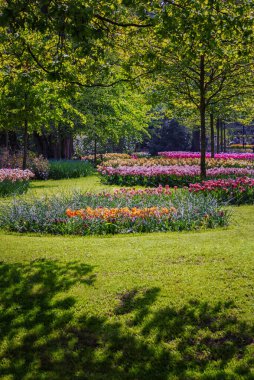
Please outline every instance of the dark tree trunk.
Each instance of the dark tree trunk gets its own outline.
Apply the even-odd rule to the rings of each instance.
[[[214,136],[214,117],[212,112],[210,115],[210,121],[211,137],[211,156],[213,159],[215,155],[215,151]]]
[[[8,150],[8,144],[9,146],[7,139],[7,133],[9,132],[0,132],[0,146],[3,147],[7,148]]]
[[[204,179],[206,178],[206,128],[205,119],[206,109],[205,88],[205,59],[204,55],[201,55],[200,60],[200,117],[201,139],[201,151],[200,170],[201,178]]]
[[[6,131],[6,136],[4,137],[6,137],[5,141],[6,149],[9,149],[9,133],[10,132]]]
[[[217,136],[216,141],[217,139],[216,143],[217,153],[220,153],[220,122],[219,117],[216,122],[216,128],[217,134],[216,138]]]
[[[24,126],[23,143],[23,160],[22,167],[24,171],[27,167],[27,162],[28,144],[28,123],[26,119],[25,118]]]
[[[243,125],[242,130],[242,146],[244,150],[245,147],[245,128]]]
[[[223,140],[224,144],[224,152],[226,152],[226,124],[224,121],[223,126],[223,139],[224,141]]]
[[[192,131],[192,136],[191,151],[194,152],[200,152],[200,127],[197,131],[196,129]]]
[[[223,152],[223,145],[224,147],[223,140],[223,122],[220,118],[220,140],[221,152]]]

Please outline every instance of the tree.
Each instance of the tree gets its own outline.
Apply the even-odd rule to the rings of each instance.
[[[179,101],[183,101],[195,106],[199,114],[201,137],[201,176],[206,177],[206,115],[210,105],[216,101],[219,102],[220,96],[224,88],[236,86],[236,78],[252,75],[251,71],[250,50],[253,39],[253,21],[250,16],[251,10],[249,1],[236,2],[232,0],[228,2],[212,0],[190,2],[183,0],[178,2],[170,1],[165,1],[156,7],[154,12],[157,25],[151,45],[151,54],[157,74],[161,79],[160,83],[169,89],[169,95]],[[229,96],[232,100],[239,89],[235,87]]]
[[[83,113],[86,118],[86,122],[79,125],[79,131],[85,135],[94,142],[94,151],[96,152],[97,144],[106,145],[109,141],[119,143],[120,139],[130,139],[139,141],[146,132],[151,117],[149,113],[151,108],[147,103],[145,96],[137,92],[136,88],[125,86],[121,83],[111,88],[93,88],[80,90],[77,98],[76,107]]]
[[[180,125],[178,121],[173,119],[169,120],[166,116],[158,122],[156,122],[155,126],[151,125],[149,129],[151,136],[147,143],[147,146],[149,150],[150,154],[154,155],[161,151],[167,151],[188,150],[190,147],[190,134],[186,127]]]

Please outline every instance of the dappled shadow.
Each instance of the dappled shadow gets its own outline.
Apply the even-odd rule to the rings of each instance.
[[[39,368],[46,366],[58,349],[58,342],[62,339],[61,335],[65,334],[64,330],[73,318],[72,308],[75,303],[74,297],[66,296],[65,292],[76,284],[93,285],[94,277],[91,266],[76,262],[61,263],[57,261],[43,260],[36,260],[26,264],[12,264],[0,263],[0,287],[1,291],[0,298],[0,340],[2,344],[2,351],[0,351],[0,357],[5,358],[2,369],[0,366],[0,374],[15,374],[14,379],[22,379],[25,374],[29,373],[29,366],[33,365]]]
[[[66,293],[75,285],[91,286],[95,280],[92,267],[78,262],[63,263],[56,261],[40,260],[25,264],[0,264],[1,305],[0,322],[0,335],[2,343],[0,350],[0,374],[14,380],[27,379],[90,379],[94,380],[129,379],[139,380],[146,379],[236,379],[240,378],[251,379],[251,347],[254,328],[235,318],[235,309],[232,302],[211,304],[193,300],[179,308],[170,306],[159,309],[155,304],[159,292],[159,288],[134,288],[117,295],[118,306],[114,310],[112,317],[100,317],[84,310],[75,315],[76,299]]]

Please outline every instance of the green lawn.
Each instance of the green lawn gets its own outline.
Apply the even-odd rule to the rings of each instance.
[[[197,232],[175,233],[162,233],[100,237],[68,237],[4,234],[0,233],[0,298],[1,302],[0,317],[0,379],[97,379],[152,379],[254,379],[253,343],[254,287],[254,206],[232,207],[233,218],[229,228]],[[77,186],[85,190],[101,190],[97,176],[87,178],[57,181],[35,182],[28,195],[59,192]]]

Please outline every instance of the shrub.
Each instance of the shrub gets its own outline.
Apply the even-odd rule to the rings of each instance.
[[[67,160],[63,160],[61,161],[50,161],[49,173],[49,177],[50,179],[54,179],[73,178],[84,177],[93,173],[93,167],[90,163],[85,161]]]
[[[44,179],[44,180],[48,179],[49,173],[49,161],[41,155],[40,156],[36,156],[34,155],[33,157],[29,156],[28,165],[35,175],[35,178],[38,179]]]
[[[226,225],[228,221],[228,214],[219,207],[217,202],[214,198],[200,194],[193,194],[185,190],[176,191],[168,189],[157,188],[159,189],[133,190],[118,190],[113,193],[89,194],[74,193],[68,196],[57,196],[32,200],[16,199],[11,203],[3,205],[0,210],[0,227],[10,230],[21,232],[34,232],[60,234],[80,234],[85,235],[115,233],[146,232],[174,230],[188,230],[202,228],[209,228]]]
[[[41,155],[37,156],[34,152],[29,151],[27,159],[27,169],[31,170],[34,174],[36,179],[47,179],[49,171],[49,164],[48,160]],[[21,151],[12,154],[6,149],[2,149],[0,156],[0,167],[5,168],[22,169],[23,157],[23,152]]]
[[[29,179],[33,177],[34,175],[30,170],[8,169],[0,169],[0,196],[5,196],[22,194],[22,193],[26,192],[29,186]]]

